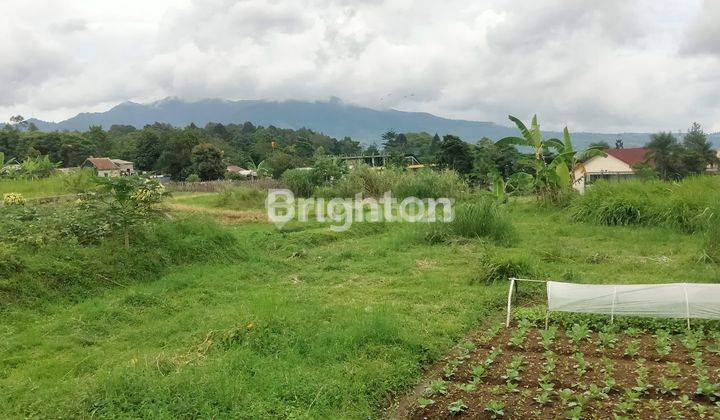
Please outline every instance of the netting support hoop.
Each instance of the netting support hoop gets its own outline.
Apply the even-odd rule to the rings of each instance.
[[[508,293],[507,310],[506,324],[506,328],[509,328],[511,319],[511,313],[512,297],[516,279],[514,278],[510,278],[510,284]]]
[[[547,330],[549,325],[549,321],[550,313],[549,308],[547,311],[546,309],[545,326],[545,330]]]
[[[687,284],[683,282],[683,288],[685,299],[686,306],[686,310],[687,328],[689,329],[691,328],[690,323],[690,312],[689,301],[687,291]]]
[[[613,297],[611,309],[611,324],[614,324],[614,312],[616,299],[617,291],[617,286],[615,286],[613,290]]]

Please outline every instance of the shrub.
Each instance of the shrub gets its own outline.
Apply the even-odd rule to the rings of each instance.
[[[454,220],[450,223],[449,228],[452,233],[459,236],[470,237],[488,238],[500,244],[509,245],[516,241],[517,237],[517,233],[512,224],[509,217],[504,208],[488,197],[481,197],[475,201],[462,203],[455,206],[455,215]]]
[[[301,197],[310,197],[312,194],[315,186],[312,180],[312,175],[311,171],[300,169],[289,169],[282,174],[282,180],[295,195]]]
[[[194,174],[190,174],[186,179],[186,182],[196,183],[201,181],[200,177],[198,174],[192,173]]]

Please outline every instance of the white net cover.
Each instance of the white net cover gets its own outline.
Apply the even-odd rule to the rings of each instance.
[[[720,284],[679,283],[635,285],[599,285],[556,282],[549,281],[547,285],[549,311],[575,312],[653,317],[681,318],[720,319]]]

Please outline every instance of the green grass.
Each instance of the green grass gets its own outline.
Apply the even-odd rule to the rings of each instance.
[[[497,203],[489,197],[479,197],[469,202],[459,203],[455,208],[455,216],[453,221],[448,225],[451,232],[457,235],[473,238],[489,238],[497,243],[507,245],[517,241],[517,234],[507,213],[505,208]]]
[[[218,193],[195,193],[179,192],[173,193],[170,202],[180,204],[199,207],[228,209],[232,210],[253,209],[263,209],[265,204],[266,192],[255,189],[242,187],[227,188]]]
[[[508,286],[504,281],[477,282],[489,265],[522,265],[536,277],[588,282],[617,283],[692,281],[720,282],[716,265],[697,261],[704,248],[703,238],[660,227],[605,226],[575,223],[555,209],[512,203],[510,216],[519,240],[507,248],[481,239],[463,239],[435,245],[426,243],[421,225],[357,224],[349,232],[333,233],[316,224],[291,224],[285,232],[264,224],[245,224],[227,227],[247,258],[178,267],[155,281],[108,288],[102,294],[74,303],[48,301],[42,308],[8,307],[0,315],[0,406],[6,417],[246,417],[377,418],[390,395],[408,390],[423,373],[423,367],[442,356],[457,340],[488,317],[501,312]],[[542,298],[536,287],[521,285],[519,292],[520,303]]]
[[[37,198],[63,195],[72,193],[71,189],[66,181],[66,177],[62,175],[55,175],[47,178],[35,180],[9,179],[0,179],[0,196],[5,193],[20,193],[26,198]]]
[[[84,169],[67,174],[55,174],[45,178],[31,180],[25,179],[10,179],[0,178],[0,197],[6,193],[20,193],[27,199],[53,197],[74,194],[92,187],[95,176],[94,172],[89,169]]]
[[[577,197],[572,203],[571,211],[575,220],[608,225],[632,225],[663,226],[686,232],[704,231],[712,215],[712,209],[720,200],[720,176],[698,176],[687,178],[678,182],[647,181],[647,182],[637,180],[612,183],[600,181],[588,187],[585,194]]]

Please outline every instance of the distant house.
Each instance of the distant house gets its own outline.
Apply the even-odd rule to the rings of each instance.
[[[378,154],[376,155],[346,156],[340,156],[338,159],[345,162],[348,168],[352,169],[361,164],[367,165],[372,168],[382,168],[386,166],[390,157],[388,154]],[[408,154],[401,159],[407,165],[420,165],[420,163],[414,155]]]
[[[577,166],[574,170],[574,176],[575,182],[572,187],[581,192],[584,192],[586,186],[591,184],[599,179],[612,180],[621,180],[635,177],[635,171],[633,167],[636,165],[649,163],[647,156],[649,149],[645,148],[625,148],[621,149],[605,149],[606,156],[596,156]]]
[[[118,166],[120,170],[121,174],[129,175],[134,173],[134,166],[133,162],[131,162],[119,159],[109,159]]]
[[[714,164],[708,165],[707,170],[708,173],[715,174],[720,174],[720,165],[716,163]],[[719,162],[720,160],[720,150],[717,150],[716,153],[718,160]]]
[[[82,167],[89,167],[94,168],[97,172],[98,176],[105,177],[126,176],[134,174],[134,166],[132,162],[117,159],[113,159],[102,157],[94,157],[90,156],[82,165]]]

